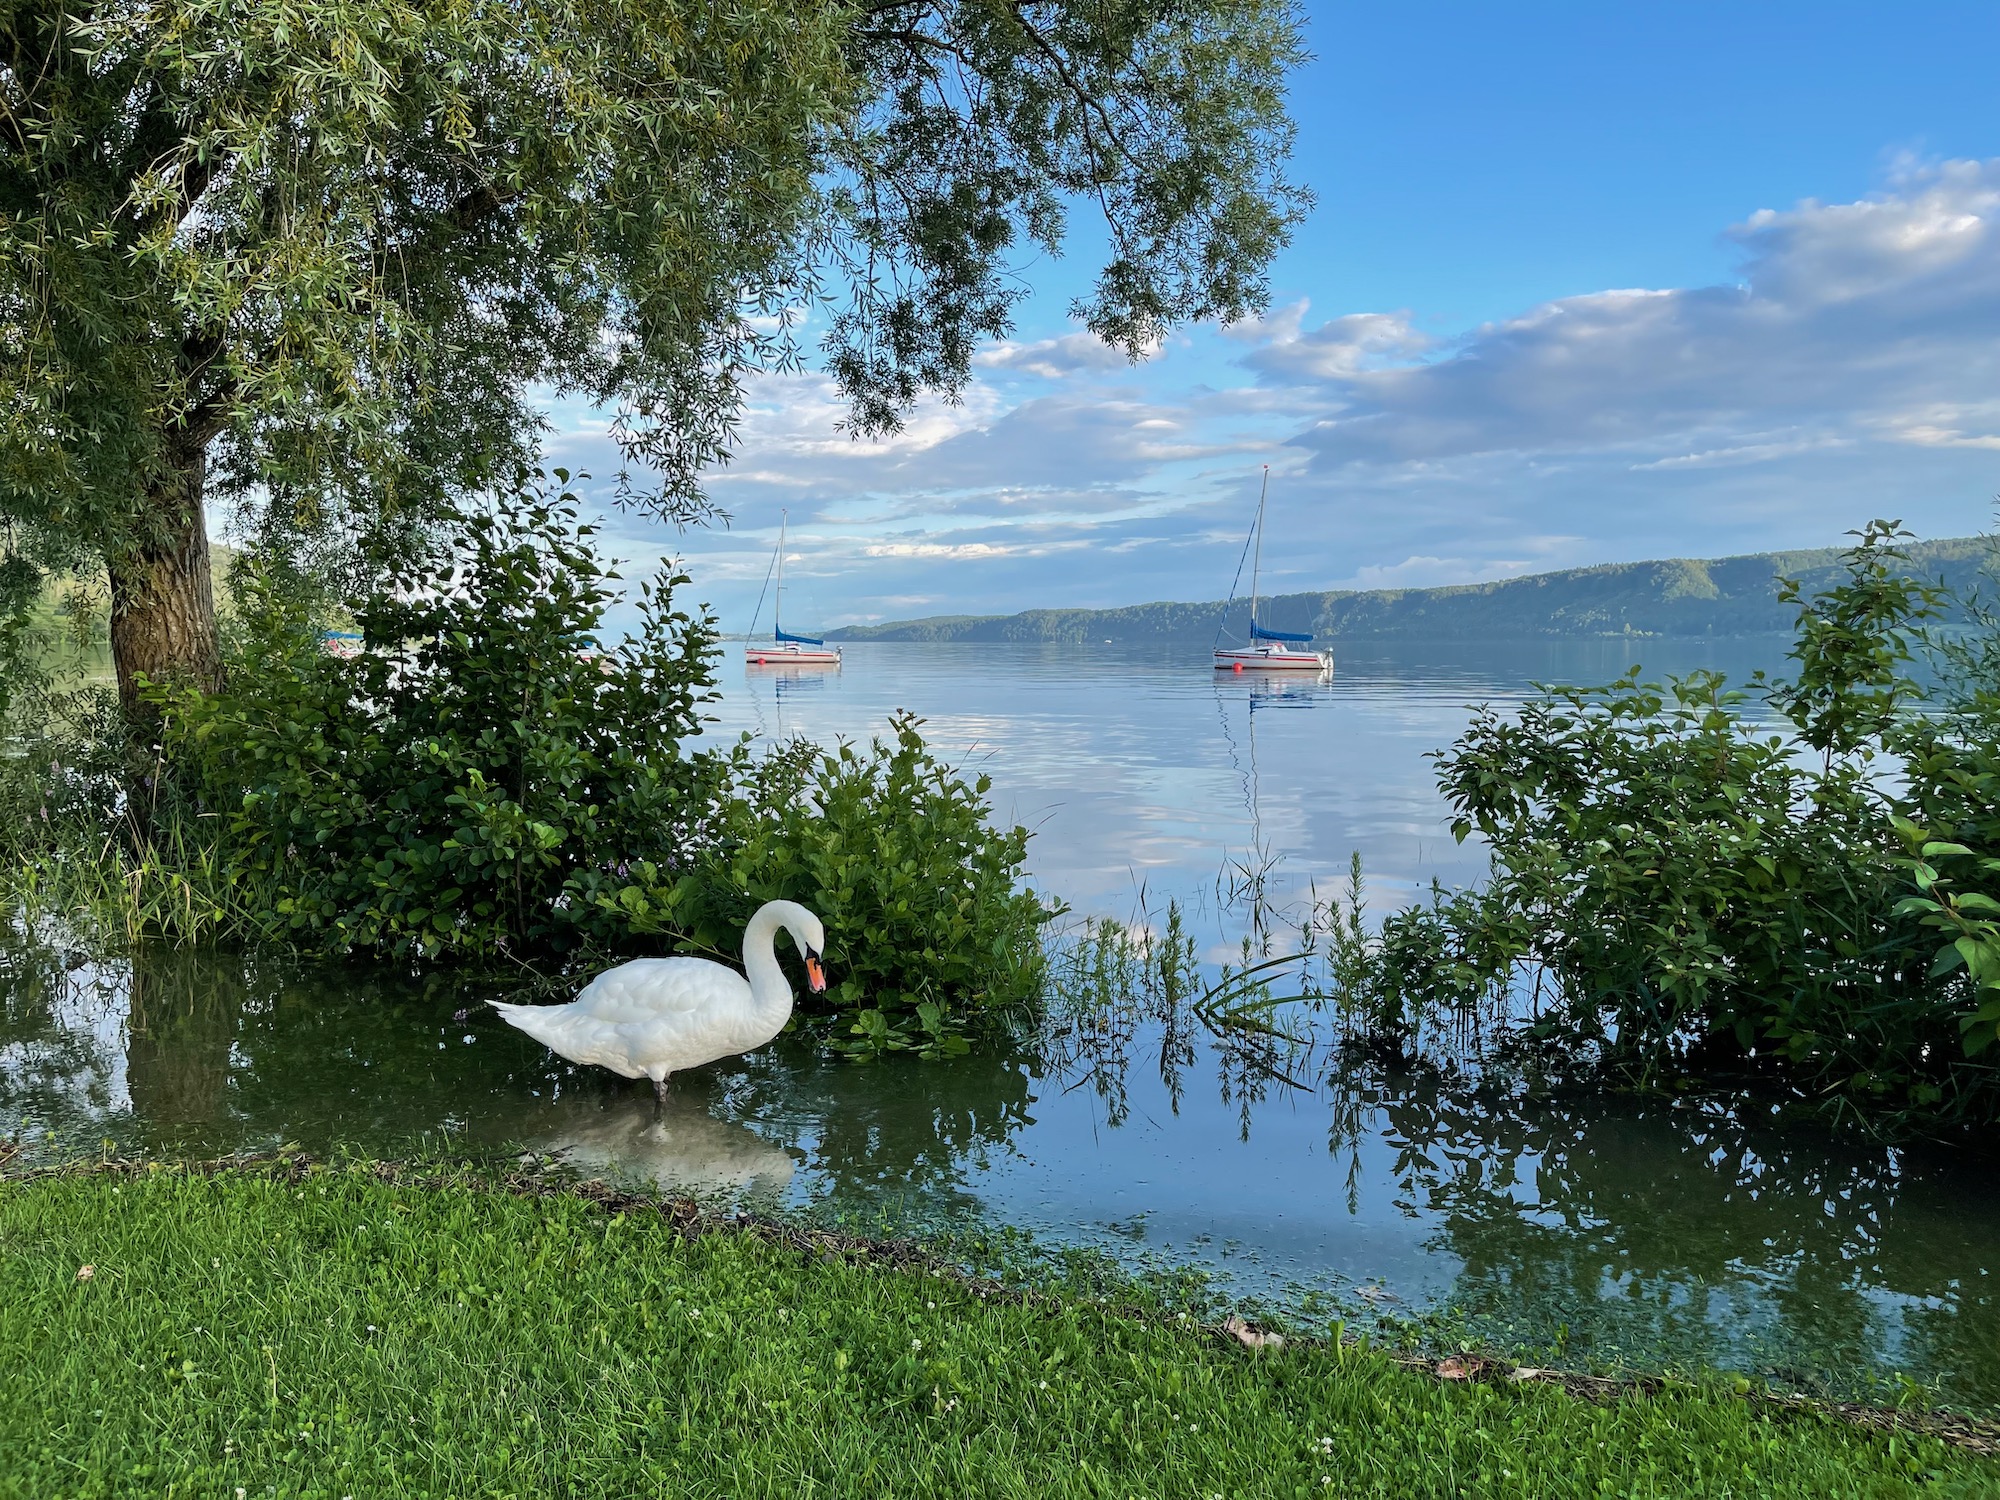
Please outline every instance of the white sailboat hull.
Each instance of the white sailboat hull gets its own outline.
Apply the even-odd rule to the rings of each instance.
[[[745,648],[746,664],[753,666],[791,667],[798,666],[839,666],[842,660],[839,648],[807,647],[789,643],[775,643],[767,645],[750,645]]]
[[[1256,671],[1299,671],[1324,672],[1330,665],[1328,658],[1321,653],[1291,650],[1272,644],[1246,647],[1217,649],[1213,654],[1215,670]]]
[[[1261,631],[1258,625],[1258,607],[1261,588],[1261,556],[1269,482],[1269,465],[1265,465],[1252,535],[1255,545],[1248,619],[1250,640],[1244,646],[1218,647],[1213,651],[1212,664],[1215,670],[1269,672],[1321,673],[1331,669],[1331,654],[1295,648],[1293,642],[1310,642],[1311,635],[1294,635],[1290,641],[1271,638],[1284,633]],[[1235,585],[1232,581],[1230,604],[1235,600]],[[1223,632],[1218,628],[1218,644]]]

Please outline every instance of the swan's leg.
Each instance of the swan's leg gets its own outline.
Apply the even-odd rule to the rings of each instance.
[[[670,1075],[665,1075],[652,1081],[657,1105],[664,1107],[668,1100]]]

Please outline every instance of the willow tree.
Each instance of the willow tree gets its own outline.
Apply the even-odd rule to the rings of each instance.
[[[1136,358],[1176,321],[1244,316],[1264,305],[1263,271],[1304,205],[1282,173],[1291,138],[1282,89],[1300,53],[1290,0],[889,0],[0,0],[0,511],[10,530],[0,609],[27,597],[45,568],[101,562],[110,576],[112,651],[128,705],[137,674],[213,683],[220,672],[204,510],[233,503],[278,530],[363,533],[479,490],[533,457],[549,392],[585,397],[615,412],[625,500],[682,523],[705,514],[699,475],[727,452],[745,378],[799,361],[813,335],[862,432],[885,430],[923,390],[958,391],[980,340],[1005,333],[1029,250],[1059,251],[1078,206],[1103,216],[1109,253],[1079,315]]]

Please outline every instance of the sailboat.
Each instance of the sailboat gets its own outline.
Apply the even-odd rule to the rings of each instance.
[[[1299,671],[1322,672],[1330,665],[1324,654],[1298,648],[1310,644],[1313,635],[1265,629],[1257,623],[1261,564],[1261,549],[1268,493],[1269,465],[1265,465],[1253,535],[1255,546],[1249,618],[1249,642],[1240,647],[1222,645],[1219,626],[1212,660],[1216,670]]]
[[[781,626],[783,570],[788,512],[781,512],[781,530],[773,564],[775,578],[773,641],[768,645],[753,643],[746,646],[747,664],[759,666],[838,666],[842,660],[839,648],[828,648],[823,639],[788,633]],[[756,619],[753,613],[752,630],[754,635]]]

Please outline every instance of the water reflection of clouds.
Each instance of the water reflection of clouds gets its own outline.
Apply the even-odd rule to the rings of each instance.
[[[844,671],[810,704],[788,711],[783,731],[827,738],[877,733],[894,707],[915,709],[940,752],[993,775],[995,811],[1036,831],[1029,860],[1038,882],[1082,912],[1129,915],[1136,889],[1206,907],[1227,859],[1256,848],[1272,856],[1271,890],[1298,902],[1344,875],[1350,850],[1362,851],[1378,901],[1399,899],[1437,875],[1450,883],[1476,877],[1484,859],[1451,843],[1424,753],[1448,741],[1463,724],[1479,673],[1423,664],[1401,680],[1379,664],[1311,683],[1213,673],[1203,652],[1183,660],[1144,655],[1079,669],[1072,652],[1054,648],[868,644],[850,647]],[[759,683],[727,684],[718,712],[726,728],[769,733],[772,717]]]
[[[881,731],[893,709],[913,710],[942,754],[992,776],[995,813],[1035,831],[1029,862],[1037,883],[1082,913],[1132,916],[1136,891],[1208,911],[1226,861],[1255,849],[1271,856],[1267,889],[1291,903],[1330,893],[1346,876],[1350,852],[1362,854],[1375,913],[1406,903],[1436,879],[1449,886],[1471,883],[1486,869],[1482,845],[1454,841],[1429,756],[1461,732],[1473,703],[1516,704],[1540,681],[1609,681],[1640,657],[1662,672],[1717,666],[1739,681],[1783,649],[1757,643],[1486,643],[1341,648],[1331,677],[1304,681],[1212,672],[1205,649],[1127,651],[1046,646],[880,643],[849,644],[843,669],[780,703],[754,673],[724,681],[719,731],[864,739]],[[1232,921],[1215,923],[1214,941],[1234,942]],[[1257,745],[1253,788],[1248,753],[1253,726]]]
[[[81,1116],[123,1114],[130,1106],[126,1053],[130,971],[122,964],[88,962],[63,946],[15,936],[0,956],[0,1096],[0,1138],[27,1133]]]

